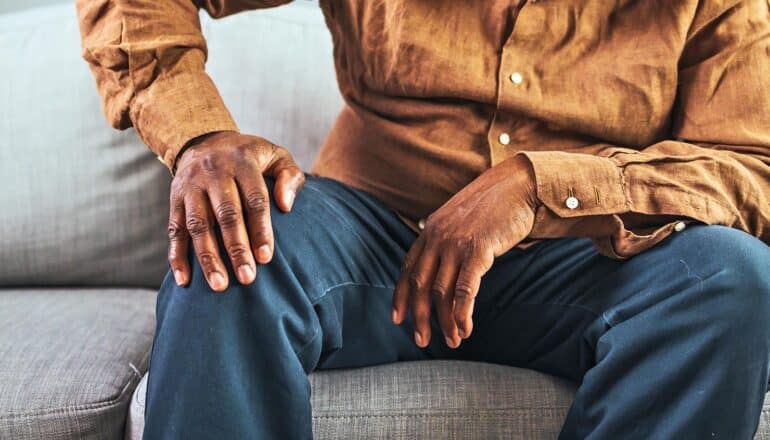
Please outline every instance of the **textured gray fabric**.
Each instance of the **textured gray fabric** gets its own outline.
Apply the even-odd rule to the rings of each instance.
[[[146,367],[154,329],[155,291],[139,289],[42,289],[0,290],[0,439],[118,439],[122,437],[125,419],[131,395]]]
[[[472,362],[448,361],[424,361],[403,363],[348,370],[322,371],[311,374],[314,436],[319,439],[363,438],[374,439],[430,439],[555,438],[572,399],[574,384],[529,370]],[[145,378],[136,390],[131,406],[126,438],[132,440],[140,440],[143,427]]]
[[[314,415],[314,433],[319,438],[444,439],[480,439],[499,438],[546,439],[555,438],[570,404],[574,386],[568,382],[532,371],[496,365],[471,362],[429,361],[394,364],[361,369],[320,372],[312,376]]]
[[[91,285],[158,286],[165,271],[165,237],[169,174],[137,139],[133,131],[120,133],[109,128],[102,115],[93,80],[80,54],[79,34],[73,4],[67,4],[0,15],[0,126],[0,171],[4,186],[0,193],[0,239],[0,285]]]
[[[325,25],[321,11],[314,3],[303,1],[277,8],[244,13],[216,21],[205,16],[202,22],[209,49],[208,71],[216,84],[242,132],[259,135],[289,149],[303,169],[308,169],[342,105],[342,100],[337,87],[333,64],[331,35]]]
[[[573,397],[576,384],[528,370],[473,362],[449,361],[421,361],[347,370],[322,371],[311,374],[314,437],[318,439],[411,439],[438,440],[465,439],[552,439],[556,437]],[[126,427],[126,440],[141,440],[144,421],[146,375],[134,392]],[[766,399],[755,440],[770,440],[770,399]]]
[[[49,5],[65,3],[72,3],[72,0],[26,0],[22,1],[12,0],[0,0],[0,13],[5,13]]]
[[[102,115],[92,78],[81,58],[74,6],[67,4],[0,15],[0,96],[4,97],[0,112],[0,173],[8,186],[0,193],[1,206],[13,208],[0,211],[0,235],[5,243],[0,248],[0,285],[77,285],[158,286],[165,269],[166,227],[169,174],[130,130],[122,133],[109,129]],[[291,149],[300,164],[307,169],[342,103],[333,72],[331,40],[318,7],[309,2],[301,2],[285,7],[235,16],[216,23],[207,18],[203,20],[211,54],[208,67],[243,132],[258,134]]]

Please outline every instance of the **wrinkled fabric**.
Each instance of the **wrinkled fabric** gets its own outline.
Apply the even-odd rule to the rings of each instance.
[[[321,0],[321,5],[332,36],[339,85],[346,103],[319,154],[313,172],[370,192],[412,222],[426,217],[486,169],[518,153],[527,156],[534,168],[540,202],[530,239],[589,236],[603,254],[622,259],[648,249],[679,228],[679,221],[724,225],[745,231],[768,243],[770,237],[770,4],[767,0],[595,1],[491,1]],[[95,76],[108,120],[115,128],[135,127],[140,137],[172,170],[177,154],[189,140],[206,132],[238,129],[205,70],[206,47],[197,16],[200,7],[214,17],[281,4],[287,1],[225,0],[215,1],[77,0],[85,56]]]

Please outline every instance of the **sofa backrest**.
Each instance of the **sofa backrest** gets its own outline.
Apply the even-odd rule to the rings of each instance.
[[[117,132],[108,127],[102,115],[91,74],[82,60],[74,6],[70,3],[0,14],[0,211],[0,286],[47,285],[158,286],[166,269],[166,224],[170,176],[162,164],[141,144],[132,130]],[[331,40],[318,7],[307,1],[279,8],[248,13],[214,22],[204,16],[203,26],[210,48],[209,69],[242,131],[260,135],[289,148],[306,169],[342,104],[334,79]]]

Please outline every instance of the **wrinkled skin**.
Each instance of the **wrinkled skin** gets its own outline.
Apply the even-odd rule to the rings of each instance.
[[[169,225],[169,262],[178,285],[188,285],[191,276],[187,256],[190,239],[207,281],[213,291],[224,292],[230,282],[223,258],[229,258],[239,283],[248,284],[254,281],[258,264],[266,264],[271,260],[274,247],[269,205],[269,194],[263,176],[273,176],[276,181],[273,195],[277,207],[284,212],[290,211],[297,193],[304,185],[304,176],[288,151],[262,138],[233,132],[217,132],[197,138],[181,153],[176,162],[177,171],[171,186]],[[532,230],[537,203],[534,174],[529,160],[519,154],[485,171],[427,218],[424,229],[407,254],[393,297],[393,323],[402,324],[411,306],[415,327],[415,344],[426,348],[431,338],[430,320],[431,303],[434,303],[447,346],[455,348],[472,333],[473,325],[471,317],[482,277],[491,267],[494,259],[519,244]],[[219,225],[227,255],[220,255],[214,225]]]
[[[176,173],[171,185],[169,227],[169,248],[168,259],[178,285],[187,285],[191,277],[187,254],[191,238],[198,260],[208,283],[215,292],[225,291],[230,281],[222,259],[228,257],[240,284],[248,284],[254,281],[256,274],[256,263],[265,264],[271,261],[274,245],[270,214],[270,197],[263,176],[275,177],[274,199],[278,208],[286,213],[290,211],[297,193],[304,183],[304,176],[288,151],[262,138],[224,130],[194,139],[179,156],[176,163]],[[214,226],[219,225],[227,255],[219,255]]]
[[[473,329],[472,314],[482,277],[491,267],[494,259],[510,250],[530,234],[533,227],[535,210],[537,206],[534,173],[528,160],[522,156],[514,156],[484,172],[427,218],[424,229],[407,254],[394,295],[393,322],[400,325],[411,306],[415,327],[415,343],[421,347],[427,347],[431,337],[430,319],[431,301],[435,305],[437,317],[449,347],[457,348],[462,340],[469,337]]]

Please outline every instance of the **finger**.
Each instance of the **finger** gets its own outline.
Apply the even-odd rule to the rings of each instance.
[[[473,329],[472,314],[476,297],[478,293],[482,276],[488,269],[490,264],[487,264],[486,259],[478,256],[471,256],[464,261],[460,269],[455,287],[454,302],[454,319],[458,328],[459,335],[464,339],[469,337]]]
[[[194,249],[204,275],[209,285],[214,291],[221,292],[227,288],[228,283],[227,272],[218,252],[218,247],[213,227],[214,221],[208,198],[203,192],[188,192],[185,198],[186,227],[192,239]]]
[[[296,195],[304,184],[305,179],[304,174],[298,166],[289,158],[285,158],[278,161],[273,168],[271,175],[275,177],[276,181],[273,196],[279,209],[285,212],[289,212],[293,205]]]
[[[426,246],[416,263],[409,276],[409,285],[411,305],[415,328],[415,342],[419,347],[424,348],[429,344],[431,336],[430,316],[431,310],[431,300],[430,291],[437,270],[437,266],[439,261],[438,254],[433,248]]]
[[[168,237],[169,241],[168,254],[168,260],[176,283],[180,286],[185,286],[189,283],[190,275],[190,270],[188,258],[189,235],[185,225],[185,216],[184,201],[180,198],[172,193],[170,204],[170,209],[168,227]]]
[[[408,276],[422,251],[423,247],[423,240],[419,237],[413,244],[406,256],[403,262],[398,282],[397,282],[393,297],[393,303],[392,320],[394,324],[400,325],[405,318],[408,310],[409,298],[409,281]]]
[[[456,284],[459,268],[459,260],[448,254],[440,256],[440,264],[431,289],[431,294],[436,311],[438,320],[445,338],[447,345],[451,348],[456,348],[460,345],[461,341],[453,314],[454,300],[454,287]]]
[[[270,215],[270,203],[268,189],[261,174],[253,174],[237,180],[238,186],[245,209],[246,216],[247,232],[253,254],[261,265],[268,263],[272,258],[274,246],[274,241]]]
[[[250,284],[255,279],[256,267],[244,221],[239,191],[234,181],[227,180],[209,188],[207,193],[212,205],[215,218],[219,225],[225,249],[230,260],[238,281],[243,284]]]

